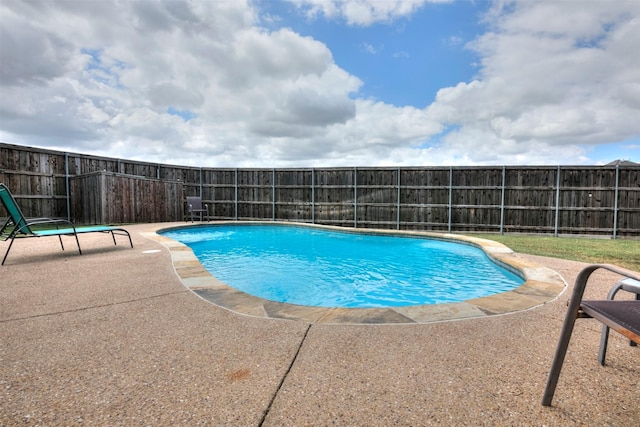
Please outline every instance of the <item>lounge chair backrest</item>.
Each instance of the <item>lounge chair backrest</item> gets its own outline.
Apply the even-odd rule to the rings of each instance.
[[[18,230],[18,233],[22,233],[27,234],[32,233],[28,226],[25,218],[13,196],[5,184],[0,183],[0,199],[6,211],[8,212],[10,219]]]
[[[202,210],[202,199],[199,197],[187,197],[187,203],[191,209],[198,211],[196,210]]]

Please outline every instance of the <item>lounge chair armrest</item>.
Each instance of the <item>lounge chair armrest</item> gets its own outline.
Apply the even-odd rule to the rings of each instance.
[[[70,225],[73,226],[72,222],[68,220],[60,218],[59,219],[51,218],[38,218],[34,219],[30,219],[26,221],[29,225],[48,224],[65,224],[66,226]]]
[[[19,228],[18,231],[20,231],[23,229],[28,228],[34,225],[56,225],[55,229],[60,228],[59,225],[63,225],[71,228],[75,231],[76,227],[72,222],[65,219],[40,218],[39,218],[33,220],[28,220],[26,224]]]

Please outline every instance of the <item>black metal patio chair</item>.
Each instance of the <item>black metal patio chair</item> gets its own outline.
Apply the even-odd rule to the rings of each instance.
[[[199,218],[202,223],[204,217],[206,217],[208,223],[209,221],[209,215],[208,204],[203,204],[202,199],[199,197],[189,196],[191,197],[187,197],[187,204],[189,216],[192,222],[194,222],[194,214],[199,217]]]
[[[640,281],[640,274],[615,266],[598,264],[588,266],[581,271],[576,279],[572,295],[570,300],[553,361],[549,374],[541,405],[550,406],[553,398],[576,319],[581,318],[594,318],[603,324],[603,333],[599,357],[600,364],[604,364],[604,357],[606,350],[606,342],[605,331],[607,337],[610,328],[625,336],[634,343],[640,342],[640,300],[612,300],[616,292],[623,287],[619,283],[623,282],[634,285]],[[606,269],[626,278],[619,282],[610,290],[607,300],[582,300],[587,282],[592,273],[599,269]],[[636,287],[627,287],[633,292]]]

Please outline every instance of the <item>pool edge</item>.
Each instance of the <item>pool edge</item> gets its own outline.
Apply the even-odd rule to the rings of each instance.
[[[203,299],[220,307],[240,314],[257,317],[328,324],[416,324],[479,318],[518,312],[534,308],[556,299],[566,288],[566,283],[558,273],[520,256],[501,243],[485,239],[463,235],[420,231],[372,229],[357,229],[323,225],[291,222],[255,221],[218,221],[214,223],[182,224],[159,224],[157,229],[142,235],[168,248],[176,274],[184,286]],[[416,306],[381,308],[330,308],[303,306],[272,301],[250,295],[224,284],[205,269],[188,246],[157,233],[163,231],[211,225],[262,225],[266,224],[307,227],[345,232],[384,235],[418,236],[465,243],[481,248],[491,259],[521,276],[526,282],[519,287],[509,291],[456,303],[435,304]]]

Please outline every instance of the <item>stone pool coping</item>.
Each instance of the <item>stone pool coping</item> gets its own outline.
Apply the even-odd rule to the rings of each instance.
[[[507,247],[495,241],[463,235],[444,233],[371,229],[359,229],[290,222],[256,221],[221,221],[213,223],[203,223],[162,227],[160,224],[154,232],[141,233],[146,237],[161,244],[169,250],[175,271],[184,286],[205,300],[234,312],[255,317],[294,320],[310,323],[341,324],[414,324],[484,317],[511,313],[531,309],[556,299],[566,289],[566,283],[557,272],[519,256]],[[469,244],[480,248],[494,261],[524,278],[526,283],[513,290],[484,297],[471,299],[464,302],[388,308],[331,308],[304,306],[271,301],[245,293],[229,286],[217,279],[202,266],[193,251],[186,245],[157,233],[163,231],[216,225],[276,225],[306,227],[335,231],[393,236],[398,235],[414,237],[423,237]]]

